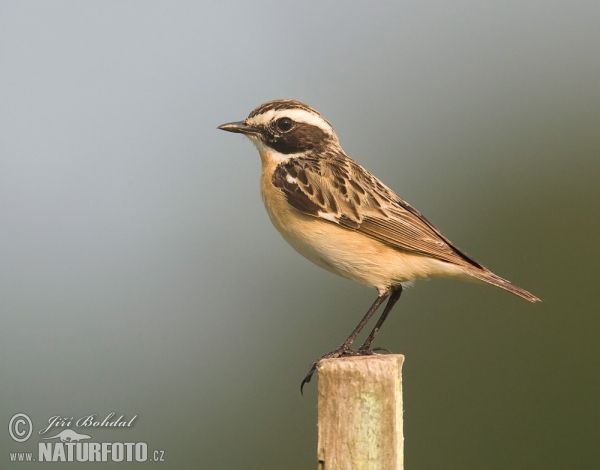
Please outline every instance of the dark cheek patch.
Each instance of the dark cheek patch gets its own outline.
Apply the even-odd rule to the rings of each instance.
[[[281,134],[272,133],[268,137],[268,145],[279,153],[286,154],[300,153],[310,150],[314,150],[322,147],[326,144],[328,137],[326,133],[316,126],[304,123],[296,123],[291,131]]]

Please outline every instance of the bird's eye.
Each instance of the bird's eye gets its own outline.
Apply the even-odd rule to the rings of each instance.
[[[283,132],[289,131],[293,126],[293,121],[288,118],[285,117],[281,118],[276,121],[276,125],[279,130]]]

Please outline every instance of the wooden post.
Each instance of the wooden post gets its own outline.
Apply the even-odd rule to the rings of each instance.
[[[322,360],[319,365],[318,372],[318,454],[319,470],[403,470],[403,414],[401,368],[404,361],[404,355],[371,355]]]

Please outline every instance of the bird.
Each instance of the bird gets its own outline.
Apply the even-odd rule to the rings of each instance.
[[[489,283],[532,302],[538,302],[539,298],[495,274],[449,240],[423,215],[345,153],[331,124],[316,110],[298,100],[278,99],[259,105],[243,120],[219,125],[219,130],[246,135],[258,150],[261,161],[260,192],[271,222],[287,242],[300,254],[322,268],[340,276],[377,289],[378,296],[362,319],[342,345],[313,362],[301,385],[301,391],[310,380],[322,359],[358,355],[370,355],[383,348],[370,349],[372,342],[406,286],[419,279],[442,278]],[[350,348],[360,332],[387,298],[387,303],[371,332],[358,349]]]

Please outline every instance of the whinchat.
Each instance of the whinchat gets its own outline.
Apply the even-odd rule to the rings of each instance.
[[[294,249],[309,260],[328,271],[377,289],[379,296],[342,346],[320,358],[373,354],[371,343],[402,292],[403,286],[415,280],[430,278],[452,278],[460,280],[481,281],[497,286],[532,302],[539,301],[537,297],[493,273],[450,241],[427,219],[374,176],[345,154],[330,123],[315,110],[299,101],[285,99],[267,102],[254,109],[245,120],[221,125],[218,129],[246,135],[258,149],[262,164],[260,187],[263,201],[273,225]],[[381,304],[390,297],[381,316],[365,341],[357,350],[350,349],[353,341]],[[320,359],[313,363],[301,386],[309,381]]]

